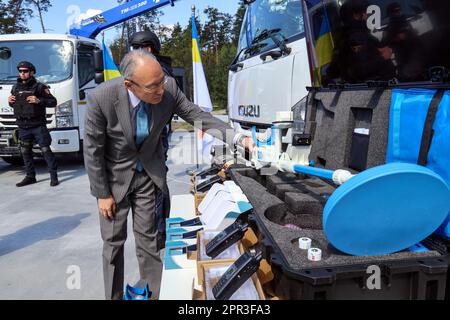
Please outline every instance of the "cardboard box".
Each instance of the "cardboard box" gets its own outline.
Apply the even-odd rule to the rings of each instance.
[[[199,255],[198,251],[200,247],[200,231],[197,235],[197,252],[195,253],[195,257],[197,260],[197,282],[199,286],[196,290],[194,286],[192,287],[194,300],[205,300],[206,298],[204,278],[205,280],[205,269],[216,266],[228,265],[230,266],[234,263],[236,259],[208,260],[200,261],[198,255]],[[252,280],[254,283],[261,300],[265,300],[266,296],[262,286],[267,283],[273,280],[274,276],[272,272],[270,264],[264,259],[263,259],[257,272],[252,276]],[[249,228],[239,243],[239,247],[241,254],[253,247],[258,243],[258,239],[253,230]],[[194,255],[190,257],[194,259]]]
[[[195,208],[196,215],[201,215],[201,214],[198,210],[198,208],[201,202],[202,202],[206,195],[206,192],[202,192],[204,193],[196,193],[194,194]]]
[[[225,267],[229,268],[234,262],[214,261],[212,263],[206,264],[202,264],[199,275],[199,283],[201,282],[202,291],[193,290],[193,300],[206,300],[206,290],[205,275],[207,270],[212,268]],[[253,283],[254,284],[260,300],[266,300],[265,295],[261,284],[258,278],[257,274],[253,274],[251,278]],[[219,278],[211,279],[211,288],[219,281],[220,277]]]
[[[196,259],[197,263],[198,281],[199,285],[202,285],[201,279],[201,275],[200,273],[203,265],[213,264],[217,262],[233,262],[237,259],[232,258],[228,259],[215,259],[201,260],[200,253],[200,249],[202,245],[201,243],[201,237],[204,232],[212,232],[210,231],[201,231],[197,233],[197,250],[195,254],[191,257]],[[249,228],[242,239],[237,242],[238,247],[240,256],[247,250],[257,244],[258,240],[255,234],[251,228]],[[266,276],[263,277],[266,279]]]
[[[199,285],[203,285],[202,280],[200,273],[203,265],[216,264],[214,263],[221,262],[229,262],[233,263],[238,257],[236,258],[224,259],[215,259],[201,260],[200,251],[200,249],[202,245],[201,240],[202,242],[201,236],[206,232],[213,232],[211,231],[202,231],[197,233],[197,249],[196,253],[191,258],[195,258],[197,265],[198,281]],[[245,251],[245,250],[240,240],[237,244],[239,250],[239,254],[242,255]],[[221,232],[216,232],[219,233]],[[206,242],[205,245],[206,247]]]

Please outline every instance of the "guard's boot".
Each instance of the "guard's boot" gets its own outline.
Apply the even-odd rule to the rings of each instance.
[[[24,176],[26,177],[20,182],[16,184],[17,187],[21,187],[32,184],[36,183],[37,181],[35,177],[28,176]]]
[[[59,181],[56,173],[52,173],[51,176],[50,186],[53,186],[51,187],[59,185]]]

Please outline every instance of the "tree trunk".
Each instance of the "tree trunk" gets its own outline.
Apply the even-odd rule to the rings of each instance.
[[[40,1],[38,0],[34,0],[33,2],[37,8],[38,10],[40,21],[43,34],[44,33],[46,33],[43,19],[42,10],[40,5]]]
[[[125,26],[126,22],[125,21],[122,25],[122,32],[120,41],[119,46],[119,61],[121,61],[123,57],[123,53],[124,51],[123,46],[124,48],[125,31]]]
[[[214,46],[215,48],[214,47],[215,53],[215,59],[216,61],[215,62],[217,66],[219,63],[219,52],[218,43],[216,42]]]

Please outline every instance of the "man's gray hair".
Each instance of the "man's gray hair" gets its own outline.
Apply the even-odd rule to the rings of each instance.
[[[156,57],[152,54],[144,50],[135,50],[126,54],[124,58],[122,60],[120,66],[120,72],[122,76],[126,79],[132,79],[136,70],[136,66],[139,61],[142,60],[148,59],[157,61]]]

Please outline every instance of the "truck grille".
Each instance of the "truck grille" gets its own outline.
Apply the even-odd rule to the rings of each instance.
[[[15,116],[11,114],[1,114],[0,117],[0,128],[8,129],[12,129],[17,128]],[[54,118],[54,114],[47,114],[46,117],[47,125],[52,123],[52,122]]]
[[[267,129],[271,127],[271,125],[261,124],[255,124],[246,122],[238,121],[234,121],[239,123],[242,129],[247,130],[252,130],[253,126],[256,126],[257,129],[263,129],[263,130]]]

